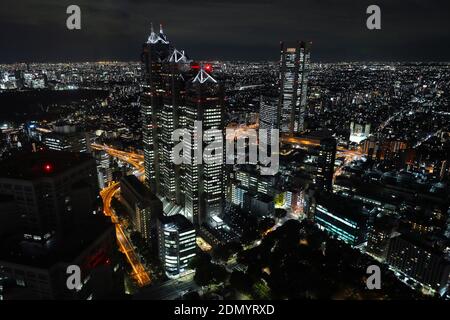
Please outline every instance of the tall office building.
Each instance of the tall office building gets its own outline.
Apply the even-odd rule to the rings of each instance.
[[[5,234],[13,232],[17,230],[19,225],[19,217],[17,214],[17,210],[15,202],[14,197],[10,195],[9,196],[5,195],[0,195],[0,238]]]
[[[223,86],[211,74],[213,66],[206,64],[201,66],[188,59],[184,52],[171,47],[162,31],[157,36],[153,29],[149,39],[144,46],[143,59],[146,77],[146,83],[141,101],[144,120],[144,149],[145,175],[151,190],[163,198],[164,210],[167,214],[179,213],[184,206],[184,215],[192,220],[195,226],[199,226],[207,221],[208,216],[218,215],[222,212],[224,184],[223,160],[210,163],[205,162],[175,165],[172,152],[176,143],[172,141],[172,135],[175,129],[186,129],[191,136],[191,140],[186,142],[190,151],[182,156],[191,161],[195,152],[203,150],[207,144],[213,141],[213,137],[206,134],[199,147],[194,141],[207,130],[214,130],[215,135],[223,136]],[[222,147],[219,155],[209,155],[210,159],[223,156]],[[202,133],[197,133],[197,128]]]
[[[20,220],[20,226],[24,233],[24,238],[39,241],[45,241],[55,236],[62,237],[66,231],[71,230],[75,223],[79,222],[96,212],[98,208],[97,198],[98,194],[98,185],[95,162],[90,155],[82,153],[71,153],[52,151],[48,151],[21,155],[5,160],[2,164],[2,171],[0,175],[0,194],[8,195],[14,197]]]
[[[383,261],[386,259],[387,253],[391,239],[395,234],[397,228],[395,220],[391,217],[387,215],[380,215],[375,218],[373,224],[369,229],[368,234],[368,239],[367,244],[366,251],[372,255]]]
[[[304,120],[306,108],[307,90],[307,82],[310,65],[310,43],[301,41],[295,42],[281,42],[280,75],[279,83],[280,85],[280,101],[279,105],[280,111],[280,132],[292,134],[304,131]]]
[[[196,256],[196,233],[193,224],[185,217],[179,214],[171,216],[163,216],[158,219],[158,240],[160,261],[162,261],[165,270],[168,277],[175,278],[187,271],[190,261]]]
[[[303,171],[308,175],[312,181],[315,188],[319,190],[325,190],[331,192],[332,190],[333,177],[334,173],[334,165],[337,146],[336,139],[330,135],[329,131],[315,131],[294,139],[297,146],[301,149],[306,151],[302,166]]]
[[[155,229],[157,218],[163,214],[162,203],[149,189],[149,188],[142,183],[133,175],[128,175],[130,176],[123,177],[120,182],[121,190],[121,196],[126,207],[130,214],[130,219],[134,229],[135,230],[141,233],[142,237],[148,241],[151,239],[152,233],[152,229]]]
[[[259,124],[259,129],[267,130],[267,143],[270,143],[272,135],[272,129],[279,129],[280,119],[279,120],[280,115],[278,111],[279,96],[274,92],[270,92],[260,96],[260,101]]]
[[[113,181],[113,170],[111,166],[112,164],[112,158],[106,151],[100,150],[94,150],[92,154],[95,158],[97,165],[97,173],[100,190],[106,187],[109,183]]]
[[[182,205],[182,165],[175,165],[172,155],[172,151],[176,143],[172,139],[172,135],[175,129],[184,128],[183,119],[183,111],[186,89],[185,90],[186,80],[190,78],[192,73],[190,63],[184,52],[173,49],[171,54],[163,68],[165,76],[164,87],[165,95],[163,99],[163,105],[158,122],[160,126],[160,136],[158,136],[160,146],[158,151],[159,165],[160,194],[170,202],[178,205]]]
[[[88,154],[48,151],[17,155],[0,163],[2,170],[0,174],[0,198],[6,197],[14,202],[14,206],[8,206],[20,219],[12,224],[0,242],[0,299],[86,299],[109,298],[123,293],[122,259],[118,250],[114,227],[109,219],[101,214],[101,207],[98,203],[98,191],[95,162]],[[81,284],[72,290],[68,288],[66,281],[68,276],[66,268],[71,265],[79,266],[81,273]],[[1,217],[9,212],[2,212]]]
[[[161,26],[159,34],[155,33],[152,26],[150,35],[146,43],[143,44],[142,58],[144,78],[143,92],[141,99],[143,130],[144,160],[145,175],[146,181],[152,191],[159,192],[159,148],[158,137],[160,133],[160,129],[158,119],[162,110],[165,91],[164,80],[164,64],[170,54],[170,46]]]
[[[449,286],[450,266],[450,262],[447,254],[442,252],[432,243],[427,243],[426,239],[418,237],[412,234],[406,233],[398,235],[390,240],[387,256],[387,262],[393,269],[402,273],[418,282],[424,286],[439,292],[446,292]]]
[[[199,154],[200,164],[194,162],[194,156],[196,152],[204,150],[206,145],[214,141],[213,134],[223,136],[224,93],[222,84],[210,74],[212,68],[209,64],[201,67],[198,73],[189,84],[186,100],[185,114],[186,128],[191,137],[188,146],[191,154],[184,154],[190,164],[186,164],[184,181],[185,195],[185,215],[191,218],[195,226],[200,226],[211,217],[222,213],[224,199],[224,165],[223,144],[217,149],[217,153],[209,155],[203,160],[203,155]],[[202,145],[198,146],[197,139],[203,137]],[[210,130],[207,135],[206,130]]]

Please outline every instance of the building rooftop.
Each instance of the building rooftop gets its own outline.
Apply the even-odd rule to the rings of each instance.
[[[363,205],[361,202],[353,200],[352,199],[337,195],[323,192],[317,196],[317,205],[321,205],[329,210],[334,214],[346,217],[354,221],[365,221],[369,212],[371,208],[367,205]]]
[[[139,180],[136,176],[132,175],[124,176],[121,180],[129,185],[138,195],[141,199],[141,200],[152,201],[156,200],[158,199],[154,193],[145,185],[141,182]]]
[[[447,256],[443,254],[443,252],[440,247],[439,243],[434,239],[427,237],[423,237],[423,235],[416,234],[412,232],[406,232],[398,235],[399,238],[421,249],[434,254],[441,256],[447,260],[448,260]]]
[[[193,225],[187,218],[180,214],[175,214],[177,215],[167,216],[162,216],[158,218],[162,224],[166,225],[167,224],[171,224],[176,225],[179,230],[194,229]]]
[[[80,153],[74,153],[58,151],[49,151],[51,150],[31,153],[22,153],[11,157],[1,162],[0,163],[0,178],[22,179],[26,180],[57,176],[62,173],[80,164],[81,163],[91,161],[92,157],[88,154]]]
[[[47,269],[58,263],[71,263],[100,237],[110,230],[113,232],[113,225],[107,217],[101,216],[91,218],[82,225],[69,231],[61,241],[53,242],[51,238],[45,246],[23,240],[22,234],[11,237],[0,239],[0,261],[30,266],[38,268]]]

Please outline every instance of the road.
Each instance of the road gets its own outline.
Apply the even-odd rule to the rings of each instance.
[[[136,153],[128,152],[123,151],[115,149],[106,145],[97,144],[93,143],[95,144],[91,144],[91,147],[96,150],[101,150],[105,151],[110,155],[123,161],[133,166],[137,171],[135,175],[139,177],[142,177],[144,173],[144,165],[143,167],[144,160],[144,156]]]
[[[133,269],[133,275],[138,281],[139,285],[144,286],[150,284],[151,280],[150,276],[143,264],[140,262],[140,258],[136,253],[132,244],[124,232],[120,224],[116,224],[116,234],[120,247],[121,251],[126,255],[128,261],[131,265]]]
[[[336,158],[339,158],[344,157],[344,162],[337,168],[336,169],[333,176],[333,184],[335,183],[336,177],[342,174],[343,170],[343,168],[351,162],[355,160],[360,160],[363,155],[363,153],[359,151],[346,149],[342,147],[338,147],[336,154]]]
[[[120,185],[118,182],[114,182],[109,186],[105,188],[100,191],[100,194],[103,200],[104,215],[111,217],[112,222],[116,224],[119,223],[117,216],[113,210],[111,206],[112,199],[119,190],[120,189]]]
[[[167,281],[160,285],[154,286],[144,289],[138,294],[133,298],[139,300],[173,300],[182,297],[182,295],[190,291],[195,291],[199,289],[193,280],[194,272],[176,279],[172,279]]]
[[[150,274],[146,270],[134,248],[130,240],[124,231],[124,226],[117,216],[117,215],[111,205],[112,200],[119,191],[120,189],[120,182],[114,182],[99,192],[103,200],[104,215],[111,217],[111,221],[116,225],[116,237],[118,241],[120,250],[124,253],[133,270],[132,275],[141,287],[150,284],[151,282]],[[143,176],[143,156],[137,154],[120,151],[106,146],[93,144],[92,147],[98,150],[104,150],[111,155],[120,159],[130,164],[136,168],[141,177]]]
[[[417,148],[421,146],[424,142],[426,142],[431,138],[435,136],[439,136],[442,132],[443,129],[440,129],[433,133],[430,133],[424,137],[419,141],[415,144],[413,148]]]

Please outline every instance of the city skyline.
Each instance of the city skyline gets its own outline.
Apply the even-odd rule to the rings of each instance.
[[[445,13],[450,10],[448,2],[439,0],[429,1],[403,1],[399,3],[383,0],[375,3],[381,7],[382,21],[381,30],[367,30],[366,25],[366,7],[372,3],[368,1],[316,1],[213,1],[157,1],[153,2],[120,0],[92,3],[82,0],[76,3],[81,9],[81,30],[68,30],[65,25],[67,17],[66,9],[70,2],[48,0],[38,5],[26,0],[28,10],[22,10],[16,2],[4,3],[0,15],[1,43],[8,43],[7,50],[0,51],[0,63],[90,61],[108,60],[131,61],[139,60],[137,43],[150,32],[150,22],[163,23],[171,37],[182,48],[189,48],[188,54],[203,60],[278,60],[278,43],[281,39],[291,41],[304,40],[313,42],[314,54],[311,58],[313,62],[364,61],[446,61],[450,55],[450,50],[446,44],[450,40],[449,23]]]
[[[173,300],[171,315],[259,315],[272,307],[273,314],[280,315],[279,301],[292,300],[288,306],[299,308],[297,301],[314,300],[450,300],[450,63],[429,63],[425,60],[447,55],[442,8],[417,0],[404,0],[402,6],[384,1],[366,7],[349,0],[257,1],[167,1],[121,0],[73,4],[73,31],[65,13],[58,12],[69,3],[44,0],[34,18],[19,25],[24,28],[36,22],[36,37],[1,34],[9,47],[3,56],[32,56],[34,63],[0,64],[0,300]],[[130,61],[39,63],[39,57],[60,57],[127,56],[129,51],[138,58]],[[323,57],[420,57],[420,62],[376,62],[316,63]],[[35,45],[54,23],[55,9],[61,16],[67,37],[61,42],[58,26],[45,34],[47,38]],[[418,23],[406,32],[404,9],[413,4],[409,17],[421,17],[427,27]],[[183,304],[187,300],[219,300],[216,308]],[[241,57],[264,57],[273,45],[274,59],[250,62]],[[144,35],[138,17],[153,16]],[[240,56],[239,60],[210,60],[218,52],[227,57]],[[30,51],[17,53],[18,41],[19,37]],[[127,30],[120,27],[127,19],[133,22]],[[104,18],[93,22],[91,13]],[[256,300],[251,306],[240,301]],[[253,30],[255,34],[236,30]]]

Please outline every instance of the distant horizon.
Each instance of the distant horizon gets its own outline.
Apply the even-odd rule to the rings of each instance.
[[[430,60],[402,60],[349,60],[327,61],[316,61],[311,57],[311,64],[333,64],[356,63],[369,63],[378,64],[376,63],[388,64],[392,63],[397,64],[411,63],[412,64],[450,64],[450,60],[446,61]],[[75,64],[90,63],[94,64],[107,63],[142,63],[138,60],[81,60],[75,61],[33,61],[27,62],[21,61],[6,63],[0,63],[0,66],[6,66],[24,64]],[[195,59],[194,62],[196,61],[203,62],[201,61],[214,62],[237,62],[260,63],[278,63],[278,60],[255,60],[235,59],[231,60],[223,59]]]

